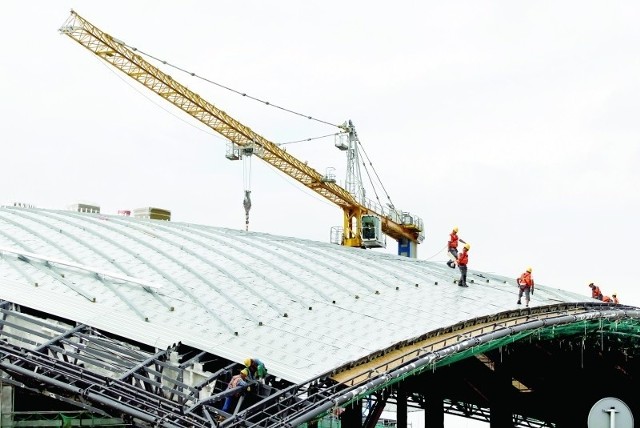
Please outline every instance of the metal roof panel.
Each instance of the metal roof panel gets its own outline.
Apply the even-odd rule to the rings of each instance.
[[[0,266],[0,297],[160,348],[179,342],[238,362],[249,356],[258,356],[268,365],[270,373],[298,383],[398,343],[468,319],[514,309],[517,292],[514,279],[470,270],[467,276],[474,281],[467,289],[455,285],[459,272],[442,264],[289,237],[206,226],[92,213],[2,206],[0,216]],[[532,305],[588,301],[586,297],[538,284]]]

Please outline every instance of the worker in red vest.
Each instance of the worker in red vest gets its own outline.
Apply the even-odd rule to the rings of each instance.
[[[458,256],[457,261],[458,266],[461,273],[461,276],[459,280],[458,285],[464,287],[468,287],[466,282],[467,270],[468,256],[468,252],[470,248],[470,244],[465,243],[463,250]]]
[[[464,245],[465,241],[459,238],[457,234],[458,232],[458,228],[457,226],[452,229],[452,231],[450,234],[450,238],[448,242],[448,252],[453,258],[457,260],[458,256],[458,252],[457,248],[460,240]],[[452,260],[448,260],[447,265],[451,268],[455,268],[455,262]]]
[[[530,295],[532,295],[534,291],[534,281],[532,277],[532,268],[528,267],[527,269],[517,280],[519,288],[519,292],[517,304],[521,304],[521,299],[524,293],[525,299],[525,306],[528,307],[530,300]]]
[[[591,289],[592,294],[592,298],[600,300],[603,300],[603,295],[599,287],[592,282],[588,285]]]

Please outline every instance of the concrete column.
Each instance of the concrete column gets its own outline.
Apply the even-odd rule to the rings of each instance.
[[[8,384],[2,383],[2,377],[0,377],[0,426],[13,426],[12,419],[14,408],[13,406],[14,402],[14,387]]]
[[[436,388],[432,388],[433,390],[429,391],[426,397],[426,405],[424,415],[425,428],[444,428],[444,407],[442,394],[435,390]]]
[[[407,399],[407,392],[405,388],[402,383],[399,382],[397,392],[397,428],[407,428],[408,421],[408,417],[407,410],[408,412]]]
[[[504,367],[502,363],[496,363],[493,375],[494,379],[492,387],[489,389],[490,393],[490,428],[513,428],[513,418],[511,412],[511,397],[509,393],[511,389],[512,383],[511,374]]]

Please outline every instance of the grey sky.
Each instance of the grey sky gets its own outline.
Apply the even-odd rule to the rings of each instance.
[[[244,225],[242,163],[225,159],[226,142],[147,90],[102,63],[91,53],[57,31],[73,9],[103,30],[133,46],[207,78],[270,102],[336,124],[352,119],[364,147],[396,207],[424,218],[427,237],[418,250],[419,258],[443,262],[448,232],[457,224],[462,238],[471,243],[470,268],[516,277],[530,265],[537,283],[589,295],[588,282],[595,281],[607,295],[617,290],[622,303],[640,305],[633,244],[640,239],[639,210],[640,112],[639,4],[635,2],[551,1],[434,2],[242,1],[203,2],[189,1],[30,2],[4,1],[0,27],[3,49],[0,66],[2,160],[0,202],[21,201],[52,209],[83,201],[98,203],[106,213],[152,205],[172,210],[174,220],[241,229]],[[252,164],[250,230],[328,241],[330,227],[342,223],[342,211],[256,158]],[[166,70],[176,79],[274,143],[279,143],[332,133],[336,130],[250,101],[176,71]],[[290,152],[321,172],[332,165],[342,180],[347,162],[330,138],[286,146]],[[392,240],[385,251],[396,252]]]

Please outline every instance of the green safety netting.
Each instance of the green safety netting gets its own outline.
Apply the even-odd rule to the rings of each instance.
[[[62,426],[63,428],[67,428],[72,427],[73,419],[76,419],[76,417],[74,416],[69,417],[62,414],[59,415],[62,420]]]
[[[72,411],[63,413],[52,411],[41,412],[35,411],[31,412],[20,412],[3,414],[3,417],[9,417],[13,426],[29,426],[60,427],[67,428],[76,426],[91,427],[122,427],[126,425],[119,419],[101,417],[85,411],[80,411],[76,412]]]
[[[73,415],[60,413],[58,416],[62,421],[62,428],[68,428],[76,426],[89,427],[122,427],[127,426],[117,419],[101,417],[87,412],[81,412]]]
[[[337,418],[324,418],[319,420],[317,424],[317,428],[341,428],[341,421]],[[395,426],[395,423],[385,423],[381,422],[376,424],[374,428],[382,428],[386,427]]]

